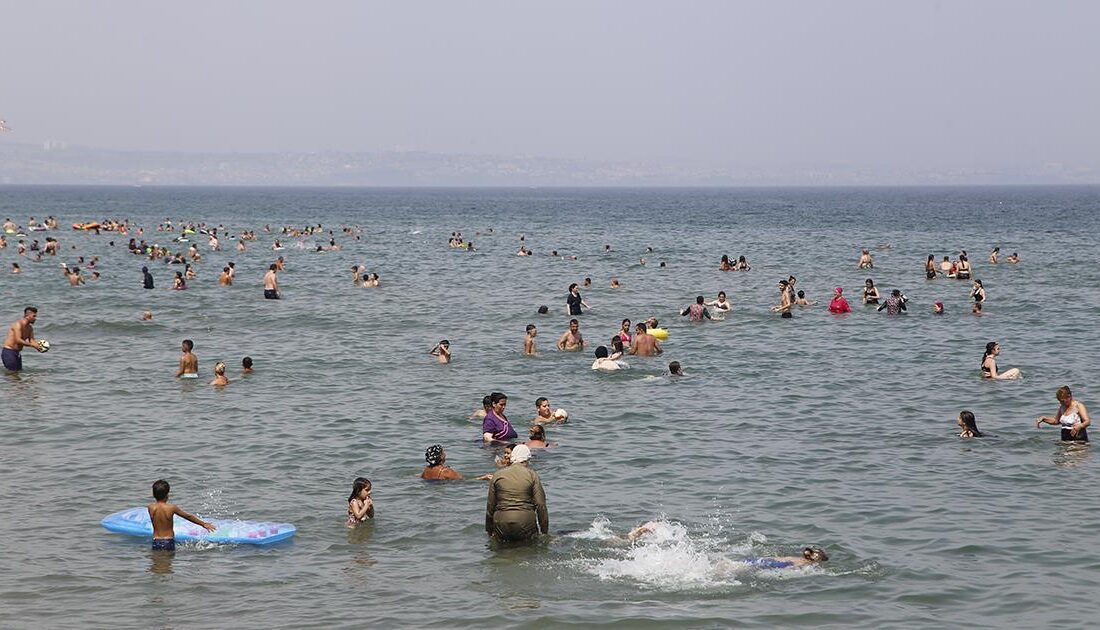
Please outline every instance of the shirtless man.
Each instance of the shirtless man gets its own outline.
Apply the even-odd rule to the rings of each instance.
[[[526,334],[524,342],[524,355],[533,355],[537,354],[536,352],[535,339],[537,335],[537,328],[533,323],[526,326]]]
[[[647,328],[645,323],[638,323],[635,328],[635,335],[629,350],[629,354],[639,356],[648,356],[661,355],[663,351],[656,337],[650,335],[646,332]]]
[[[181,345],[181,350],[182,354],[177,372],[175,378],[198,378],[198,360],[196,355],[192,353],[193,347],[193,341],[189,339],[184,339]]]
[[[71,286],[77,286],[85,284],[84,278],[81,276],[79,267],[71,267],[73,268],[64,267],[63,271],[69,281]]]
[[[37,308],[29,306],[24,309],[24,317],[10,326],[3,345],[2,354],[2,362],[5,368],[15,373],[22,369],[21,352],[25,346],[29,346],[41,352],[43,351],[41,343],[34,336],[33,324],[37,317]]]
[[[557,343],[558,349],[564,351],[580,351],[585,347],[586,343],[583,339],[583,337],[579,331],[579,322],[576,318],[570,320],[569,325],[569,330],[562,334]]]
[[[278,264],[273,262],[270,266],[263,279],[264,287],[264,295],[265,299],[280,299],[280,295],[276,275],[278,268]]]
[[[220,286],[232,286],[232,276],[230,272],[230,268],[227,266],[223,268],[223,272],[219,277],[218,282]]]

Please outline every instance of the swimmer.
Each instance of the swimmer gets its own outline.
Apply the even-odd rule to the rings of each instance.
[[[753,558],[747,558],[742,561],[758,568],[777,569],[797,567],[824,562],[829,559],[824,550],[817,548],[807,547],[802,550],[802,556],[788,556]]]
[[[723,313],[732,310],[732,305],[727,299],[727,294],[723,291],[719,291],[716,300],[704,302],[708,306],[712,306],[715,310]]]
[[[1088,442],[1087,428],[1091,423],[1087,409],[1084,404],[1074,398],[1068,386],[1061,386],[1056,393],[1056,397],[1060,404],[1058,411],[1054,417],[1040,416],[1035,424],[1038,429],[1043,423],[1061,427],[1061,441]]]
[[[975,416],[972,412],[964,410],[959,413],[957,420],[957,425],[962,429],[958,436],[962,438],[982,437],[985,435],[977,429]]]
[[[577,319],[571,319],[569,323],[569,328],[559,339],[557,343],[557,348],[562,351],[582,351],[586,345],[582,335],[579,330],[579,323]]]
[[[526,355],[533,356],[537,354],[536,350],[535,341],[537,334],[537,327],[533,324],[528,324],[526,327],[526,333],[524,343],[524,354]]]
[[[994,247],[989,257],[989,262],[992,264],[998,264],[998,259],[1000,252],[1000,247]]]
[[[859,260],[857,268],[860,269],[873,269],[874,266],[872,257],[867,249],[863,249]]]
[[[738,261],[735,267],[735,271],[747,271],[751,270],[751,267],[748,263],[746,257],[742,255],[738,259]]]
[[[933,254],[929,254],[926,263],[925,267],[926,279],[935,279],[937,276],[937,271],[935,262],[935,258]]]
[[[977,305],[985,302],[986,298],[986,292],[983,284],[980,279],[975,279],[973,285],[971,293],[971,297]]]
[[[375,510],[371,495],[372,485],[369,479],[361,477],[354,479],[352,491],[348,499],[346,527],[354,528],[361,523],[374,518]]]
[[[834,295],[831,301],[828,309],[830,313],[839,314],[850,313],[851,309],[849,304],[843,296],[843,291],[842,287],[834,287]]]
[[[582,308],[591,308],[582,298],[579,292],[578,286],[575,282],[568,286],[567,307],[567,315],[574,316],[582,314]]]
[[[794,304],[802,307],[815,305],[818,303],[813,301],[808,300],[805,296],[804,291],[799,290],[796,295],[795,299]]]
[[[793,304],[788,290],[789,286],[788,280],[780,280],[778,286],[780,293],[780,303],[770,308],[772,312],[780,313],[782,318],[792,318],[791,309]]]
[[[44,347],[40,341],[35,338],[33,326],[37,318],[38,309],[32,306],[28,306],[24,309],[22,318],[10,326],[0,353],[4,367],[11,372],[17,372],[22,370],[22,364],[21,351],[27,346],[34,348],[40,352],[44,352]]]
[[[620,336],[616,334],[611,340],[611,346],[609,358],[616,361],[622,358],[625,353],[626,353],[624,345]]]
[[[177,271],[173,280],[173,290],[187,290],[186,282],[183,276],[182,272]]]
[[[879,292],[872,279],[868,278],[865,282],[865,286],[863,290],[863,295],[862,300],[865,305],[871,305],[878,304],[880,297]]]
[[[897,315],[903,312],[907,311],[907,298],[903,295],[899,289],[893,289],[891,294],[876,310],[881,311],[885,309],[888,315]]]
[[[638,323],[635,328],[635,335],[629,350],[629,354],[637,356],[648,356],[661,355],[663,351],[658,340],[654,336],[647,333],[647,325],[644,323]]]
[[[232,276],[230,272],[230,268],[227,266],[223,267],[222,274],[219,276],[218,283],[221,286],[232,286]]]
[[[615,289],[621,288],[621,285],[618,279],[614,277],[613,276],[610,280],[610,288]]]
[[[549,313],[549,309],[547,305],[542,305],[537,308],[537,313],[541,315],[545,315]]]
[[[942,301],[937,301],[933,303],[933,315],[944,315],[945,311],[944,305]]]
[[[545,397],[540,397],[535,400],[536,415],[532,420],[530,424],[557,424],[566,422],[568,416],[561,410],[553,411],[549,400]]]
[[[981,373],[983,378],[998,380],[1012,380],[1021,378],[1023,376],[1021,372],[1018,368],[1012,368],[1003,372],[999,372],[997,367],[996,358],[1001,353],[1001,347],[999,343],[992,341],[987,343],[981,364]]]
[[[681,310],[680,315],[689,317],[689,321],[696,322],[700,322],[704,319],[712,319],[708,309],[706,308],[704,296],[700,295],[696,297],[696,302]]]
[[[153,314],[152,312],[147,310],[142,313],[142,318],[141,316],[142,321],[152,321],[153,319]]]
[[[729,260],[729,256],[724,254],[721,258],[720,262],[719,271],[731,271],[735,268],[733,263]]]
[[[630,344],[632,339],[631,332],[631,319],[622,319],[620,331],[616,334],[624,344]]]
[[[552,446],[546,439],[545,427],[541,424],[534,424],[529,429],[529,439],[525,443],[529,449],[536,449],[549,448]]]
[[[491,401],[491,406],[482,423],[482,437],[484,442],[502,442],[515,439],[517,434],[504,413],[508,400],[505,394],[498,392],[494,392],[490,395]]]
[[[429,353],[433,356],[437,357],[438,362],[442,364],[448,364],[451,360],[451,353],[449,349],[449,341],[445,339],[439,342]]]
[[[494,458],[494,462],[497,469],[512,465],[511,464],[511,455],[515,445],[511,444],[506,444],[503,448],[502,453]]]
[[[20,266],[17,262],[13,262],[11,266],[11,268],[10,272],[13,274],[18,274],[22,271]]]
[[[981,302],[975,302],[972,307],[972,314],[978,316],[982,316],[983,306]]]
[[[961,279],[966,280],[971,278],[971,266],[965,252],[960,254],[955,275],[956,279]]]
[[[175,375],[176,378],[198,378],[198,360],[196,355],[192,352],[194,345],[193,341],[189,339],[184,339],[181,344],[181,356],[178,369]]]
[[[684,374],[682,370],[682,367],[679,361],[671,361],[668,367],[670,376],[683,376]]]
[[[472,420],[477,420],[485,418],[489,411],[492,409],[491,396],[487,395],[482,398],[482,408],[474,411],[468,418]]]
[[[174,517],[178,516],[204,528],[209,531],[216,531],[215,526],[183,510],[178,506],[167,502],[171,487],[168,482],[162,479],[152,483],[152,491],[155,501],[147,506],[149,516],[153,531],[152,542],[152,550],[174,552],[175,548],[174,525]]]
[[[225,376],[226,367],[224,363],[219,361],[215,365],[214,367],[215,379],[209,384],[217,387],[223,387],[229,384],[229,379]]]
[[[950,260],[949,256],[944,256],[939,266],[940,273],[946,276],[953,274],[952,270],[954,266]]]
[[[595,351],[595,359],[590,368],[594,370],[611,371],[619,370],[623,368],[618,362],[609,358],[608,348],[605,346],[598,346]]]
[[[1017,253],[1014,252],[1006,258],[1006,262],[1012,264],[1017,264],[1021,261]]]
[[[264,296],[265,299],[273,300],[280,299],[280,294],[276,275],[279,268],[279,263],[274,263],[269,266],[269,270],[265,274],[263,278]]]
[[[249,356],[247,356],[242,359],[242,374],[249,374],[253,373],[253,359]]]
[[[422,470],[421,478],[427,480],[465,480],[464,476],[452,468],[446,466],[447,455],[445,450],[442,445],[436,444],[426,448],[425,455],[425,459],[427,466]],[[477,480],[489,480],[492,474],[486,474],[474,478]]]
[[[592,281],[590,277],[585,277],[583,282],[583,286],[587,288],[590,288],[592,284]]]

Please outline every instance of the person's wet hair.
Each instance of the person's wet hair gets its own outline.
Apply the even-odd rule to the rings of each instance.
[[[252,368],[253,364],[253,359],[249,356],[247,356],[242,359],[242,366],[245,368]]]
[[[547,314],[549,309],[547,305],[541,305],[540,307],[539,305],[537,312],[540,314]]]
[[[536,440],[545,441],[546,437],[544,427],[540,424],[535,424],[529,428],[529,438]]]
[[[700,295],[701,296],[697,296],[696,301],[697,304],[703,304],[705,300],[704,296]]]
[[[483,397],[482,402],[483,407],[490,407],[492,404],[492,399],[491,395],[487,395]]]
[[[803,557],[808,560],[821,562],[829,560],[828,556],[823,549],[811,547],[807,547],[803,549]]]
[[[536,329],[536,326],[533,324],[528,324],[525,329],[527,333],[531,332],[531,331]]]
[[[971,412],[966,410],[962,410],[959,415],[960,420],[966,430],[976,437],[981,437],[984,435],[977,429],[975,415]]]
[[[353,483],[353,488],[348,500],[349,504],[354,499],[358,497],[359,493],[364,489],[371,490],[372,485],[369,479],[362,477],[357,477]]]
[[[608,350],[606,346],[598,346],[595,351],[595,356],[597,359],[606,358],[609,356]]]
[[[152,485],[152,491],[153,495],[156,500],[166,500],[170,491],[170,484],[165,480],[161,479],[156,481]]]
[[[188,351],[193,350],[194,346],[194,345],[193,341],[189,339],[184,339],[186,340],[183,340],[182,344]]]
[[[544,397],[538,397],[535,402],[535,405],[536,409],[540,408],[542,403],[548,401],[548,398]]]

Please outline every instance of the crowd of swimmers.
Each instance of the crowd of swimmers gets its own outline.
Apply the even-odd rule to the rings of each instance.
[[[547,426],[567,422],[568,414],[562,409],[554,409],[546,397],[535,399],[536,414],[529,424],[526,441],[521,442],[506,413],[508,397],[499,391],[487,395],[472,418],[481,422],[481,440],[504,449],[495,461],[496,470],[472,478],[489,482],[484,530],[499,541],[525,541],[549,533],[549,512],[540,476],[530,465],[533,454],[552,445],[547,438]],[[652,357],[662,354],[656,318],[634,323],[625,318],[607,345],[597,345],[592,369],[606,371],[624,369],[624,356]],[[173,289],[183,290],[196,275],[193,265],[203,259],[195,244],[190,244],[186,254],[140,240],[144,229],[122,221],[104,221],[91,229],[138,236],[129,240],[128,251],[151,260],[185,265],[173,278]],[[1070,388],[1063,386],[1055,393],[1060,406],[1054,416],[1039,416],[1035,426],[1051,425],[1060,427],[1063,441],[1088,442],[1089,414],[1084,404],[1073,398]],[[153,484],[154,503],[149,505],[155,549],[174,549],[172,518],[177,515],[211,530],[213,526],[167,502],[169,486],[163,479]],[[28,347],[44,353],[50,345],[36,338],[33,327],[39,312],[28,305],[21,319],[10,326],[3,347],[3,365],[12,373],[22,369],[22,350]],[[568,286],[564,307],[570,323],[554,345],[562,352],[582,351],[589,346],[580,331],[579,317],[591,306],[582,298],[578,283]],[[375,518],[371,481],[356,477],[347,502],[347,525],[351,528]],[[724,291],[709,302],[702,294],[678,312],[693,322],[720,319],[733,308]],[[463,480],[467,477],[447,466],[447,452],[437,443],[427,448],[421,478],[433,481]],[[894,315],[907,311],[908,298],[896,288],[885,299],[870,278],[862,289],[862,303]],[[934,255],[929,255],[925,268],[927,278],[971,279],[972,268],[964,250],[954,262],[947,256],[937,266]],[[791,276],[778,282],[779,302],[770,309],[789,319],[794,308],[816,305],[797,286],[797,278]],[[824,550],[807,547],[800,556],[750,559],[750,563],[773,569],[827,561]],[[1022,378],[1019,368],[1000,370],[997,364],[1000,344],[988,343],[979,369],[982,377],[997,380]],[[188,235],[205,234],[210,250],[221,249],[220,235],[229,233],[224,227],[182,222],[177,243],[188,242]],[[199,365],[192,340],[184,339],[175,377],[189,379],[199,378]],[[280,299],[277,273],[286,267],[281,255],[266,270],[263,282],[264,299]],[[956,421],[963,438],[983,437],[973,412],[961,411]],[[353,282],[364,287],[379,287],[379,274],[367,272],[361,264],[352,266]],[[321,225],[276,230],[284,238],[303,238],[327,233]],[[722,256],[719,267],[721,271],[751,271],[746,256]],[[840,314],[853,311],[840,286],[835,288],[827,310]],[[37,255],[58,256],[59,241],[49,236],[43,248],[35,240],[29,250]],[[450,342],[444,338],[428,352],[440,363],[451,362]],[[522,348],[526,355],[536,355],[537,325],[528,324]],[[971,292],[975,313],[979,313],[987,295],[982,281],[974,279]],[[225,362],[216,362],[212,386],[223,387],[229,384]],[[234,262],[227,263],[217,281],[221,286],[232,286],[237,271]],[[449,238],[449,247],[473,251],[473,244],[456,231]],[[73,286],[85,283],[78,265],[61,267]],[[258,240],[254,230],[237,233],[237,251],[246,250],[245,242]],[[653,531],[652,522],[633,529],[624,539],[635,540]],[[872,255],[865,248],[859,256],[858,269],[875,269]],[[155,281],[147,266],[142,267],[142,288],[154,289]],[[334,232],[328,230],[329,242],[315,251],[339,251]],[[684,374],[679,360],[668,364],[669,376]],[[253,372],[252,358],[241,359],[241,375]],[[157,227],[157,232],[176,232],[176,227],[167,219]],[[340,234],[359,239],[360,229],[343,227]],[[19,227],[9,220],[4,224],[6,234],[16,234]],[[92,269],[99,260],[95,256],[85,263],[82,256],[78,262]],[[999,247],[990,253],[989,263],[999,263]],[[532,255],[521,236],[520,256]],[[940,300],[933,304],[933,313],[943,314],[943,304]],[[277,237],[271,248],[277,252],[285,248]],[[1019,256],[1014,252],[1004,262],[1019,263]],[[27,247],[19,240],[18,253],[26,256]],[[0,249],[8,247],[5,235],[0,235]],[[620,286],[617,278],[611,278],[612,289]],[[591,278],[585,278],[584,287],[591,287]],[[22,271],[15,262],[11,271]],[[153,319],[148,310],[142,319]],[[549,313],[545,305],[538,312]]]

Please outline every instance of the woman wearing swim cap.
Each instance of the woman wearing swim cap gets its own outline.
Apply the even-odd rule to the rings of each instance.
[[[434,444],[426,449],[425,458],[427,464],[422,473],[421,478],[427,480],[464,480],[465,478],[457,471],[445,465],[447,457],[446,452],[442,445],[438,444]],[[487,474],[474,478],[478,480],[487,480],[491,478],[491,475]]]
[[[837,314],[850,313],[851,309],[849,304],[843,296],[843,289],[837,286],[834,290],[834,295],[829,306],[829,312]]]
[[[497,471],[490,480],[486,509],[485,526],[487,534],[499,541],[505,542],[530,540],[549,531],[548,514],[544,490],[538,474],[527,466],[532,451],[525,445],[520,443],[513,448],[510,465]]]

